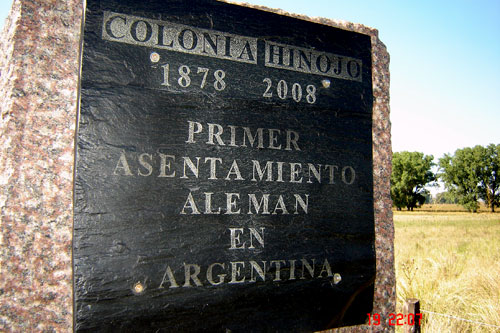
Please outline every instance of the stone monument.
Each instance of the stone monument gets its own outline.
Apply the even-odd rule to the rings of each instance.
[[[1,68],[1,232],[0,328],[5,330],[90,331],[318,331],[322,330],[357,331],[391,329],[387,322],[368,327],[368,313],[379,313],[383,319],[395,310],[393,231],[389,185],[391,164],[388,55],[375,30],[356,24],[300,16],[267,8],[217,1],[152,0],[147,2],[108,0],[67,1],[15,0],[3,33]]]

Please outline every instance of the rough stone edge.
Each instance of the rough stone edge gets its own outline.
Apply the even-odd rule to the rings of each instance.
[[[55,4],[50,0],[15,0],[5,25],[3,37],[0,43],[0,105],[1,109],[0,130],[0,206],[1,212],[0,255],[0,330],[41,330],[70,331],[73,323],[72,310],[72,269],[71,256],[72,222],[72,184],[78,72],[78,54],[80,31],[83,10],[81,0],[68,0]],[[373,151],[377,268],[375,288],[374,312],[385,318],[395,310],[395,285],[393,243],[394,232],[390,196],[391,151],[389,109],[389,56],[384,45],[378,38],[377,30],[358,24],[288,13],[282,10],[231,1],[224,2],[232,3],[370,35],[373,49],[373,87],[374,95],[373,134]],[[45,67],[45,76],[33,70],[26,74],[29,65],[39,66],[32,59],[47,60],[42,53],[52,47],[66,51],[66,58],[54,59],[63,62],[63,68],[58,68],[65,81],[61,85]],[[343,332],[378,331],[391,329],[384,324],[376,327],[360,326],[331,330]],[[37,95],[36,89],[50,83],[62,88],[51,94],[49,90]],[[44,19],[58,16],[42,15],[54,10],[66,19],[45,22]],[[63,32],[65,41],[51,45],[57,29]],[[49,35],[34,36],[34,31],[43,31],[44,23]],[[31,39],[23,39],[23,33],[29,35],[27,28],[31,28]],[[40,111],[45,114],[40,119],[34,119]],[[48,147],[40,144],[45,140],[52,144]],[[41,171],[45,174],[41,180],[37,171]],[[40,46],[29,49],[28,43]],[[46,8],[33,9],[35,4]],[[24,80],[24,76],[31,77],[31,81]]]
[[[389,92],[390,78],[389,66],[390,58],[386,47],[378,37],[378,30],[364,25],[340,20],[334,20],[318,17],[309,17],[305,15],[290,13],[283,10],[229,0],[218,0],[224,2],[248,7],[330,26],[371,36],[372,52],[372,74],[374,99],[373,112],[373,150],[375,231],[376,235],[375,241],[377,274],[375,284],[374,306],[372,313],[380,314],[383,320],[380,326],[361,325],[331,330],[327,332],[363,332],[394,331],[394,327],[388,325],[389,314],[396,311],[396,282],[394,264],[394,229],[392,211],[392,202],[390,196],[390,177],[392,170],[391,127],[390,118],[390,96]]]
[[[57,332],[72,331],[73,322],[72,275],[72,215],[74,143],[77,101],[80,34],[82,17],[82,0],[55,1],[51,0],[15,0],[3,31],[1,45],[0,72],[1,111],[0,126],[0,199],[1,222],[0,239],[0,331],[28,332],[37,331]]]
[[[3,120],[9,116],[8,111],[11,107],[13,101],[10,97],[14,88],[14,84],[8,84],[13,80],[15,80],[14,65],[11,61],[14,51],[14,47],[13,38],[16,30],[15,28],[20,17],[20,1],[14,0],[12,6],[11,11],[4,24],[2,33],[2,37],[0,40],[0,111],[0,135],[3,135],[3,123],[9,120]],[[2,174],[0,180],[0,186],[6,185],[9,177],[10,176]],[[0,208],[4,205],[6,199],[2,193],[0,196]],[[2,239],[0,233],[0,247],[2,244]]]

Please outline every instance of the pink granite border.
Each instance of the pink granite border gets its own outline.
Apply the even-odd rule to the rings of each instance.
[[[78,56],[83,8],[81,0],[14,0],[13,8],[4,28],[0,48],[0,187],[1,230],[0,237],[0,331],[71,331],[73,323],[72,306],[72,264],[71,260],[74,141],[79,67]],[[373,89],[375,97],[373,119],[373,148],[377,273],[375,288],[374,312],[385,318],[396,309],[393,240],[394,234],[390,195],[391,151],[389,111],[389,56],[384,45],[378,38],[377,30],[354,23],[302,16],[264,7],[245,4],[243,5],[366,34],[371,36],[373,51]],[[335,331],[348,332],[393,330],[385,323],[376,327],[360,326],[344,328]]]
[[[1,215],[0,258],[0,331],[28,332],[33,331],[71,331],[73,323],[72,306],[72,206],[75,122],[77,108],[78,66],[82,10],[82,0],[15,0],[10,15],[3,32],[0,66],[1,117],[0,122],[0,203]]]

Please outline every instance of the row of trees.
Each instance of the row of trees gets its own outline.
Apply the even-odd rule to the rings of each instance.
[[[471,212],[476,212],[479,207],[479,200],[483,200],[493,213],[495,208],[500,206],[500,145],[491,144],[486,147],[478,146],[456,150],[454,155],[445,154],[443,158],[439,159],[438,164],[433,163],[433,155],[425,155],[419,152],[398,152],[393,154],[393,169],[391,177],[391,196],[394,204],[399,210],[406,207],[409,211],[423,204],[430,193],[425,187],[436,185],[437,180],[441,179],[445,184],[447,191],[440,199],[459,203]],[[434,167],[438,167],[437,172],[433,172]]]

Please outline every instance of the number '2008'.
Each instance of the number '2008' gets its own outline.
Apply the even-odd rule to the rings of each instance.
[[[279,98],[283,100],[287,99],[290,93],[292,98],[296,103],[301,102],[304,96],[307,103],[312,104],[316,103],[316,87],[313,85],[307,85],[304,93],[302,86],[298,83],[293,84],[290,90],[288,83],[284,80],[280,80],[276,87],[276,93]],[[273,98],[273,89],[272,79],[266,78],[262,81],[267,84],[266,90],[263,94],[263,97],[268,98]]]

